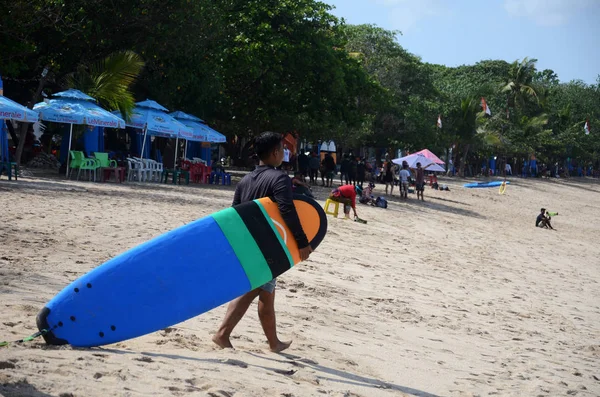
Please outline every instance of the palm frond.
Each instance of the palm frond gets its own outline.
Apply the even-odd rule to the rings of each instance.
[[[537,90],[533,87],[529,85],[524,85],[520,87],[520,91],[523,93],[531,96],[537,98],[538,96]]]
[[[87,67],[83,65],[77,68],[77,71],[67,78],[68,85],[73,88],[76,88],[89,95],[97,99],[101,105],[112,110],[118,109],[128,120],[135,104],[133,96],[129,90],[131,86],[136,80],[144,66],[144,63],[140,56],[131,51],[113,53],[102,60]]]

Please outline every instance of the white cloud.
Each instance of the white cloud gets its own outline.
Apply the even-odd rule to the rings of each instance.
[[[567,22],[573,14],[599,4],[599,0],[504,0],[504,7],[511,16],[518,17],[525,17],[531,19],[537,24],[543,26],[556,26],[561,25]]]
[[[426,18],[442,14],[446,8],[441,0],[370,0],[376,3],[383,5],[389,8],[389,17],[394,29],[400,29],[403,33],[413,29],[418,22]]]

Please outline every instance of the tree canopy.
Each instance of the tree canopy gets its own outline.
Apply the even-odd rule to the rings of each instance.
[[[443,155],[452,146],[455,159],[466,161],[469,156],[494,154],[525,158],[534,155],[546,161],[559,161],[569,157],[587,161],[597,161],[600,151],[600,81],[590,85],[580,81],[562,82],[552,70],[537,70],[534,57],[513,61],[491,60],[455,67],[427,64],[398,44],[399,33],[371,25],[348,25],[331,14],[329,5],[313,0],[92,0],[0,0],[4,12],[0,14],[0,71],[13,98],[25,102],[30,100],[44,67],[51,69],[43,90],[48,94],[66,88],[69,84],[90,85],[94,70],[114,54],[138,54],[145,67],[130,89],[136,101],[151,97],[172,110],[179,109],[203,118],[231,137],[249,137],[267,129],[285,132],[296,131],[308,140],[335,139],[347,147],[373,146],[382,148],[416,150],[426,147]],[[119,107],[114,99],[127,97],[121,86],[113,94],[100,85],[105,106]],[[485,98],[493,114],[481,114],[481,97]],[[585,135],[584,124],[588,119],[593,133]],[[439,114],[444,128],[435,126]]]

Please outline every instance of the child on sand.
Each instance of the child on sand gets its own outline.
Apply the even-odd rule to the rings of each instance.
[[[361,197],[359,199],[360,204],[375,205],[375,200],[373,196],[373,190],[375,186],[373,183],[369,183],[367,187],[363,190]]]
[[[399,174],[400,178],[400,197],[403,198],[407,199],[408,192],[409,180],[411,176],[408,164],[405,160],[402,165],[402,169]]]

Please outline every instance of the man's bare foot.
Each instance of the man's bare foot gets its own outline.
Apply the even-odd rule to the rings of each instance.
[[[269,349],[273,352],[278,353],[283,351],[290,347],[290,346],[292,343],[292,341],[286,342],[278,341],[278,343],[276,347],[272,347]]]
[[[230,341],[229,338],[222,336],[217,333],[213,336],[212,341],[221,348],[224,349],[229,348],[233,349],[233,346]]]

